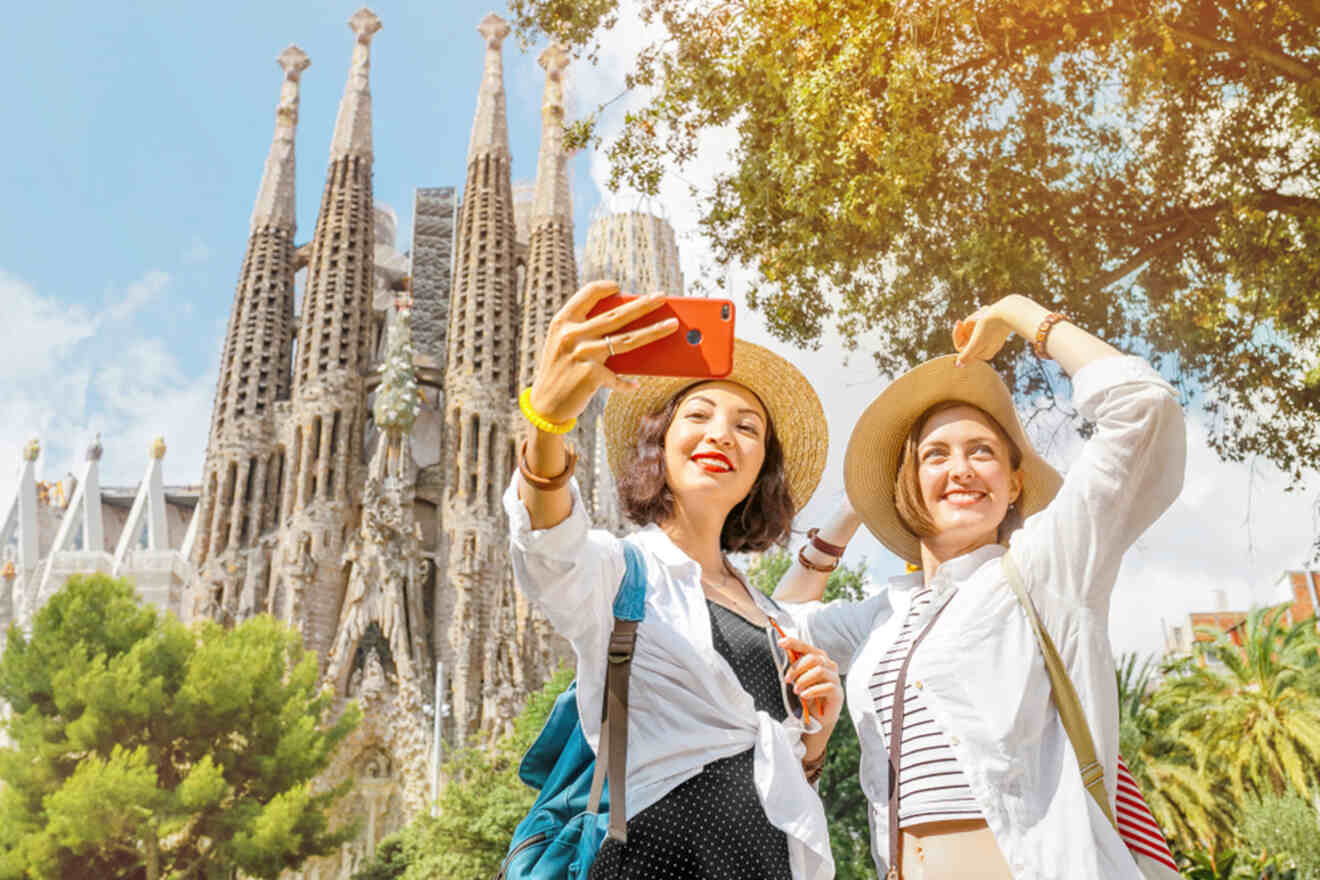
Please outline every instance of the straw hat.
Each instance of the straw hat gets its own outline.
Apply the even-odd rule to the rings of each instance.
[[[801,510],[815,490],[824,468],[828,446],[828,429],[822,405],[808,380],[787,360],[756,344],[735,339],[732,373],[719,379],[705,380],[669,377],[639,377],[640,389],[611,394],[604,409],[603,420],[607,455],[610,469],[617,478],[627,464],[635,445],[643,417],[660,410],[676,395],[687,388],[708,381],[726,381],[736,383],[750,389],[764,405],[783,452],[785,475],[795,510]]]
[[[955,366],[956,355],[948,355],[923,363],[892,382],[862,413],[851,434],[844,461],[845,486],[851,504],[876,538],[897,555],[914,564],[921,561],[920,541],[901,521],[895,503],[895,483],[904,442],[917,418],[933,405],[949,400],[967,402],[991,414],[1022,451],[1023,500],[1018,509],[1024,519],[1045,507],[1057,492],[1063,479],[1031,446],[1014,408],[1011,393],[996,371],[983,361],[970,362],[964,367]]]

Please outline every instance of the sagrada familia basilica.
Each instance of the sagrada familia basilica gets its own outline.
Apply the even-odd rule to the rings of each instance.
[[[0,524],[0,632],[12,621],[22,626],[73,573],[103,572],[132,579],[142,600],[189,620],[207,617],[231,624],[267,612],[300,629],[307,647],[320,655],[324,684],[362,707],[365,718],[326,775],[358,780],[340,811],[362,819],[362,837],[340,853],[305,867],[305,878],[347,878],[384,836],[430,805],[441,747],[484,741],[505,730],[529,693],[566,657],[564,647],[515,590],[507,560],[507,528],[499,500],[514,468],[517,390],[528,384],[549,318],[581,282],[612,277],[627,289],[683,291],[673,231],[663,219],[641,212],[600,215],[588,231],[580,272],[575,254],[568,160],[563,137],[565,51],[553,44],[538,56],[545,73],[541,139],[534,184],[513,184],[501,61],[509,24],[490,13],[476,27],[486,49],[460,200],[453,186],[416,189],[411,248],[397,250],[394,214],[374,201],[370,53],[381,20],[364,8],[348,21],[355,38],[314,234],[301,244],[295,230],[294,161],[300,81],[310,59],[293,45],[277,58],[283,71],[273,138],[256,199],[224,345],[200,485],[165,485],[163,439],[152,444],[143,481],[131,489],[101,486],[99,437],[76,475],[54,483],[37,481],[38,439],[23,449],[17,493]],[[620,527],[598,434],[599,400],[575,428],[583,493],[597,524]],[[295,303],[295,278],[304,271],[301,303]]]

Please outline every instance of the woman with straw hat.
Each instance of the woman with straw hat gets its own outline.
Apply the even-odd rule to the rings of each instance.
[[[817,775],[844,697],[836,667],[822,651],[771,628],[790,624],[774,602],[749,586],[726,554],[761,550],[786,539],[793,516],[813,492],[823,468],[828,436],[822,407],[806,379],[787,361],[754,344],[736,341],[732,374],[718,382],[665,378],[622,379],[603,365],[607,356],[641,347],[675,330],[674,319],[627,333],[622,328],[663,304],[660,296],[643,297],[590,318],[591,307],[619,290],[612,282],[595,282],[578,291],[552,320],[533,384],[519,400],[530,425],[504,505],[511,523],[511,555],[517,585],[573,645],[577,658],[579,714],[586,739],[597,749],[601,725],[600,710],[613,605],[626,566],[622,539],[591,528],[572,474],[575,458],[561,438],[602,385],[613,389],[603,417],[608,456],[625,514],[641,527],[625,539],[643,553],[647,585],[645,612],[638,626],[628,689],[626,843],[607,838],[590,869],[591,878],[828,878],[834,875],[823,808],[808,779]]]
[[[1068,731],[1051,698],[1052,686],[1025,607],[1033,603],[1063,662],[1094,740],[1095,765],[1112,784],[1118,760],[1118,708],[1108,624],[1110,598],[1124,552],[1175,499],[1183,482],[1185,423],[1173,390],[1154,370],[1024,297],[1010,296],[978,311],[954,327],[955,354],[926,362],[894,381],[865,409],[852,433],[843,467],[849,503],[809,540],[775,594],[782,602],[818,601],[827,575],[859,521],[914,570],[862,602],[815,605],[800,615],[804,637],[836,657],[847,676],[848,702],[862,748],[861,783],[870,803],[873,852],[881,876],[913,878],[1138,880],[1142,875],[1100,803],[1114,809],[1114,786],[1097,787],[1095,771],[1084,782]],[[1064,479],[1033,449],[1016,414],[1009,389],[988,364],[1013,332],[1033,342],[1037,357],[1055,359],[1073,380],[1073,404],[1096,428]],[[1030,600],[1020,604],[1011,577]]]

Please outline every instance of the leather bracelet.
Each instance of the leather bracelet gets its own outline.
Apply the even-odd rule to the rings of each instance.
[[[531,405],[531,387],[529,386],[520,393],[518,400],[520,410],[526,419],[540,431],[551,434],[563,434],[573,429],[576,424],[576,418],[571,418],[563,422],[553,422],[536,411]]]
[[[820,565],[809,560],[805,555],[806,543],[799,548],[797,558],[799,563],[806,568],[812,571],[823,573],[829,573],[834,571],[838,565],[838,560],[836,556],[834,563],[827,566]]]
[[[807,538],[815,549],[824,555],[836,557],[837,558],[842,556],[846,549],[846,545],[838,545],[830,543],[819,537],[819,528],[810,528],[807,533]]]
[[[1032,344],[1033,351],[1040,360],[1047,360],[1051,359],[1046,350],[1046,340],[1054,325],[1067,319],[1062,313],[1051,312],[1042,320],[1037,329]]]
[[[574,473],[577,456],[575,451],[570,444],[565,444],[566,466],[560,474],[548,478],[532,472],[526,461],[527,442],[525,438],[519,450],[518,463],[519,471],[524,481],[531,487],[541,491],[549,491],[561,488],[566,485]]]
[[[802,767],[808,784],[815,784],[822,774],[827,750],[822,750],[821,754],[813,761],[802,760]]]

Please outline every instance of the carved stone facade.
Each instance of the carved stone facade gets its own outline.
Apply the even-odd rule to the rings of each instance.
[[[583,282],[606,278],[616,280],[624,290],[643,294],[658,291],[676,296],[685,294],[674,230],[665,218],[641,211],[601,214],[588,227],[584,252]]]

